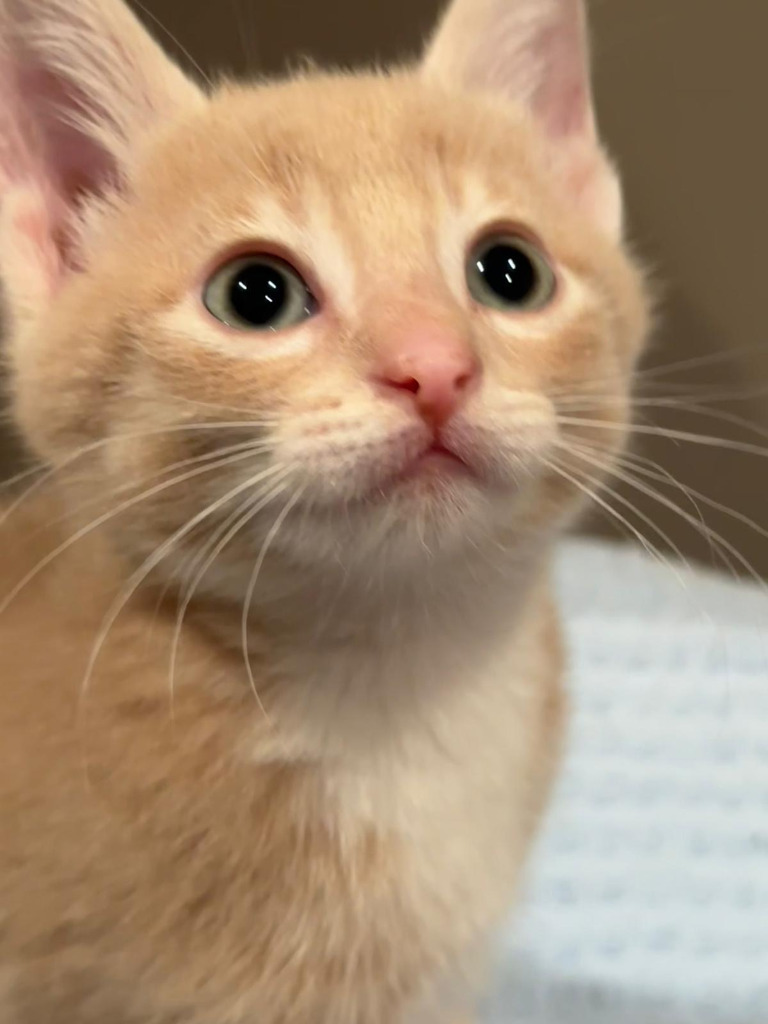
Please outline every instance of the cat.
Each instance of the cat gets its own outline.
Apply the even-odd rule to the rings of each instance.
[[[13,419],[38,463],[25,488],[10,493],[3,508],[0,605],[0,1017],[4,1024],[432,1024],[470,1020],[496,930],[514,903],[557,769],[564,733],[563,661],[548,574],[552,547],[585,500],[574,467],[578,452],[599,443],[607,460],[622,447],[629,423],[632,374],[649,326],[643,276],[624,243],[619,178],[598,137],[591,97],[585,12],[579,0],[452,0],[418,61],[380,72],[308,72],[269,83],[195,83],[175,65],[121,0],[1,0],[0,248]],[[576,395],[590,400],[590,421],[565,416]]]

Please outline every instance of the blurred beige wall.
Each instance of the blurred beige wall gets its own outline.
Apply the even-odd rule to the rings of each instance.
[[[740,401],[710,407],[730,417],[744,417],[768,432],[768,255],[768,148],[765,105],[768,94],[768,0],[596,0],[591,4],[598,104],[605,137],[624,171],[631,238],[664,287],[660,309],[662,318],[648,362],[651,367],[704,357],[702,366],[654,379],[657,397],[694,382],[708,393],[738,393]],[[412,53],[436,16],[436,0],[145,0],[140,15],[166,27],[165,45],[180,48],[206,69],[274,71],[305,55],[346,65]],[[768,528],[768,459],[705,445],[664,441],[642,434],[638,450],[657,461],[679,481]],[[680,516],[627,486],[622,491],[686,553],[711,558],[707,543]],[[761,438],[728,421],[666,408],[646,407],[639,423],[657,422],[683,430],[762,443]],[[706,521],[768,577],[768,543],[738,520],[702,506]],[[674,488],[665,492],[692,517],[699,513]],[[641,518],[634,522],[652,541],[660,541]]]

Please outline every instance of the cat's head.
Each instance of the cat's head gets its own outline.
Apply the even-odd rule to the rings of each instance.
[[[384,555],[399,567],[467,550],[512,548],[554,528],[576,498],[574,445],[590,443],[590,426],[569,424],[569,407],[611,424],[591,439],[610,448],[622,440],[630,376],[646,328],[642,287],[622,247],[620,186],[596,136],[588,74],[583,8],[579,0],[454,0],[420,63],[389,73],[305,76],[274,84],[200,89],[174,66],[119,0],[1,0],[2,78],[0,85],[1,261],[8,301],[15,407],[22,430],[41,456],[55,464],[77,457],[88,469],[80,483],[123,511],[103,524],[137,557],[162,549],[167,564],[216,540],[223,576],[250,570],[264,543],[305,562],[340,564],[347,573]]]

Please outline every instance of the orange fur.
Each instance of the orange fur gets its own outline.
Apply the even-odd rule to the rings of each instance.
[[[41,61],[92,102],[71,127],[86,197],[57,172],[57,140],[42,121],[19,127],[26,95],[10,91],[4,115],[29,170],[2,191],[0,258],[9,296],[14,410],[25,437],[53,474],[4,521],[0,626],[4,695],[0,708],[0,1012],[8,1022],[246,1024],[431,1024],[470,1011],[474,968],[520,884],[521,872],[556,769],[562,731],[561,651],[546,573],[552,542],[579,506],[577,488],[551,462],[574,460],[562,444],[602,436],[558,421],[559,394],[589,396],[593,417],[616,425],[614,450],[621,446],[633,367],[647,326],[641,280],[617,237],[616,180],[597,143],[586,84],[579,94],[585,110],[541,112],[558,89],[519,91],[518,82],[450,77],[484,62],[465,52],[473,0],[456,0],[425,65],[384,74],[320,75],[265,86],[225,85],[206,97],[182,79],[115,0],[4,0],[5,81],[25,80],[13,61]],[[429,478],[388,490],[382,472],[419,452],[428,431],[406,405],[371,385],[382,350],[415,323],[462,340],[481,368],[480,384],[445,434],[458,451],[482,465],[486,483]],[[322,297],[319,315],[272,337],[226,330],[201,307],[201,283],[228,253],[265,249],[291,259]],[[512,316],[472,304],[463,279],[467,248],[494,224],[538,238],[559,277],[555,302],[538,312]],[[517,49],[539,48],[524,77],[547,74],[539,47],[555,35],[577,65],[584,43],[572,0],[550,0],[544,34],[515,35]],[[493,47],[495,3],[477,1],[483,47]],[[249,521],[226,533],[242,504],[273,486]]]

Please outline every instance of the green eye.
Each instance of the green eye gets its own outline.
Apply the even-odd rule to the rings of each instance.
[[[495,309],[508,312],[536,310],[544,306],[553,298],[556,287],[555,275],[543,254],[529,241],[513,235],[496,235],[485,239],[476,245],[469,257],[466,274],[469,291],[477,302]]]
[[[229,326],[246,331],[277,331],[297,324],[313,315],[317,307],[317,303],[303,279],[289,264],[277,258],[259,255],[248,255],[233,260],[218,269],[205,287],[203,298],[206,308],[218,319]]]

